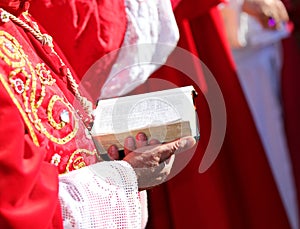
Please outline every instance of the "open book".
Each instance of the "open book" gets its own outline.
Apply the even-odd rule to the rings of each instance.
[[[94,138],[98,140],[102,147],[106,150],[110,145],[115,144],[119,149],[123,149],[124,139],[129,136],[134,136],[139,132],[143,132],[147,135],[148,139],[156,138],[161,142],[168,142],[184,136],[190,136],[199,137],[197,126],[197,118],[194,103],[195,89],[191,86],[177,88],[141,94],[109,99],[100,100],[94,112],[95,119],[92,131]]]

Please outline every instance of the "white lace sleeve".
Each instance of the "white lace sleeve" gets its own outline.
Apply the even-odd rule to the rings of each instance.
[[[134,171],[129,164],[123,161],[112,161],[108,162],[101,162],[60,176],[59,182],[59,196],[61,203],[64,228],[88,229],[121,228],[127,228],[134,229],[141,228],[141,206],[138,191],[137,179]]]

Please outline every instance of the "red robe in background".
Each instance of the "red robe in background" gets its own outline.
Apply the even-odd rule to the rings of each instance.
[[[108,56],[106,54],[121,47],[127,24],[124,2],[124,0],[102,1],[93,0],[85,1],[67,1],[63,0],[49,1],[32,0],[29,12],[38,19],[41,25],[45,27],[48,32],[63,50],[66,57],[74,68],[80,80],[88,70],[95,62],[105,55],[106,57],[101,62],[101,66],[97,65],[99,68],[97,80],[99,87],[94,84],[90,84],[84,85],[87,89],[93,88],[91,96],[96,100],[98,96],[102,85],[105,81],[105,77],[108,73],[116,57],[117,51]]]
[[[147,228],[200,228],[205,229],[276,228],[281,229],[290,227],[267,160],[248,107],[236,75],[229,48],[225,39],[222,22],[218,11],[215,6],[219,1],[202,1],[182,0],[174,10],[180,30],[180,37],[179,46],[188,50],[200,58],[213,74],[219,85],[223,94],[226,106],[227,122],[227,129],[223,145],[220,154],[210,168],[205,173],[199,174],[198,169],[210,135],[210,117],[204,97],[200,94],[196,100],[200,125],[200,141],[196,152],[184,170],[165,184],[149,191],[149,222]],[[172,69],[163,66],[153,77],[166,79],[180,86],[192,84],[199,89],[189,78]],[[197,80],[193,79],[194,83],[198,81],[203,86],[203,79],[201,71]],[[195,71],[199,71],[201,66],[194,66]],[[156,90],[149,84],[150,90]],[[176,61],[170,56],[169,61]],[[177,157],[177,161],[183,158]],[[205,93],[209,93],[209,88]]]
[[[289,0],[291,1],[283,0],[286,6],[290,15],[290,18],[294,25],[293,35],[283,40],[283,50],[284,60],[282,72],[282,90],[284,118],[287,138],[287,142],[290,150],[291,158],[294,168],[294,173],[297,190],[298,198],[298,206],[300,206],[300,143],[299,139],[300,135],[300,101],[299,97],[300,85],[300,71],[299,67],[300,59],[300,19],[299,15],[300,11],[300,2],[296,0]]]

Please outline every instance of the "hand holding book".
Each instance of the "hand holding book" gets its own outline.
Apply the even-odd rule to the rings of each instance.
[[[136,140],[130,137],[125,139],[124,147],[126,150],[126,154],[123,160],[128,162],[132,166],[134,170],[137,175],[139,190],[151,188],[164,182],[170,173],[174,160],[174,154],[176,154],[187,150],[191,148],[195,145],[195,140],[192,136],[182,138],[165,144],[161,144],[157,141],[148,141],[146,135],[140,132],[136,137]],[[109,156],[111,154],[114,147],[109,147],[108,152]],[[138,139],[144,139],[138,143]],[[131,139],[130,142],[126,140]]]

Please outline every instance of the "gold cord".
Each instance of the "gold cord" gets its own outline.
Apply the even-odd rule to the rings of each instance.
[[[90,119],[92,120],[92,111],[93,109],[92,102],[90,101],[86,98],[81,95],[78,89],[78,85],[75,80],[70,70],[64,63],[61,58],[56,52],[53,45],[53,40],[51,36],[47,34],[42,34],[38,27],[38,26],[35,22],[31,21],[34,24],[35,28],[33,28],[25,22],[19,18],[2,9],[1,15],[1,19],[9,18],[10,20],[21,27],[29,32],[43,45],[48,45],[51,49],[52,53],[56,55],[59,59],[61,64],[61,67],[65,67],[66,69],[66,75],[69,82],[71,86],[73,92],[76,98],[80,103],[84,109],[87,113]],[[89,120],[85,120],[83,121],[87,121]]]

